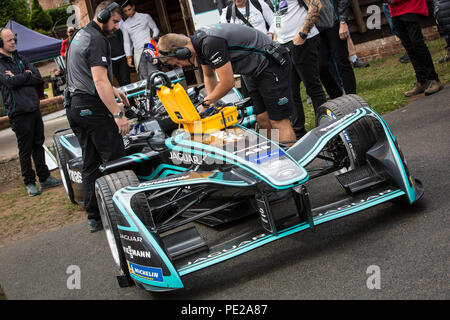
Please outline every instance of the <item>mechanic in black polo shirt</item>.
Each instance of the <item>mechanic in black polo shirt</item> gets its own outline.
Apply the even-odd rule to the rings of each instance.
[[[273,42],[267,35],[253,28],[236,24],[218,24],[200,28],[191,38],[184,35],[171,33],[161,37],[158,43],[163,62],[180,67],[192,65],[197,57],[202,67],[207,95],[204,100],[207,105],[216,102],[227,94],[234,87],[234,74],[239,74],[251,78],[251,83],[248,87],[249,95],[252,99],[256,110],[258,124],[269,133],[271,129],[279,129],[279,142],[295,141],[295,134],[290,123],[290,115],[293,108],[291,88],[289,79],[291,67],[287,50]]]
[[[100,164],[125,156],[124,143],[121,135],[129,132],[129,125],[115,98],[128,105],[128,101],[125,94],[112,86],[112,72],[109,41],[106,36],[111,35],[118,29],[121,17],[120,8],[117,4],[110,1],[103,1],[97,7],[95,12],[96,18],[74,36],[67,53],[67,83],[71,98],[71,103],[67,115],[71,128],[79,140],[83,156],[83,168],[82,172],[84,205],[88,216],[91,233],[102,229],[100,216],[95,193],[95,180],[101,176],[99,169]]]

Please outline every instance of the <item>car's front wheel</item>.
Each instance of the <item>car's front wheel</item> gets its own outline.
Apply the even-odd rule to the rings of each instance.
[[[130,170],[126,170],[104,176],[96,180],[95,187],[97,200],[102,221],[106,235],[108,244],[110,248],[115,265],[119,274],[118,278],[120,286],[127,286],[133,284],[129,275],[128,266],[122,246],[118,227],[119,223],[119,217],[113,204],[113,196],[116,191],[125,187],[139,184],[139,181],[134,172]],[[137,213],[145,225],[149,216],[146,211],[147,206],[145,196],[143,195],[137,195],[134,201],[137,201],[137,208],[140,208],[142,212]]]

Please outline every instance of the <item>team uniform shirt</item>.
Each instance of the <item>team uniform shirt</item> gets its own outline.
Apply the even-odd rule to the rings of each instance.
[[[132,17],[127,18],[124,22],[122,26],[122,30],[124,39],[124,47],[126,56],[132,56],[132,47],[136,52],[141,52],[144,47],[144,45],[150,41],[150,38],[156,38],[159,34],[159,30],[154,21],[152,17],[148,14],[140,13],[136,12]],[[150,35],[150,29],[153,32]]]
[[[299,33],[307,15],[307,11],[304,7],[299,5],[298,0],[275,0],[278,4],[279,7],[277,12],[275,14],[275,20],[270,29],[270,32],[277,34],[277,41],[282,44],[287,43],[293,40],[294,36]],[[319,34],[318,30],[314,25],[307,37],[308,39],[313,37]],[[279,17],[279,26],[276,20],[278,15]],[[276,5],[274,10],[277,10]]]
[[[79,96],[83,95],[83,103],[102,103],[100,97],[98,96],[92,76],[91,67],[102,66],[108,68],[108,78],[112,84],[111,51],[109,41],[101,31],[100,27],[92,20],[88,25],[76,33],[71,43],[67,55],[67,85],[70,92],[74,96],[71,103],[76,103]]]
[[[244,25],[232,24],[221,24],[213,25],[201,28],[191,39],[197,52],[200,63],[208,66],[214,69],[220,68],[230,61],[231,62],[234,73],[253,77],[258,76],[269,64],[268,58],[264,55],[263,51],[273,43],[266,34]],[[204,36],[196,36],[202,34]]]
[[[254,7],[250,0],[247,0],[249,5],[249,14],[247,18],[246,11],[246,7],[240,8],[236,7],[240,12],[248,21],[254,28],[264,33],[268,32],[266,25],[266,22],[271,26],[274,20],[274,16],[272,11],[268,5],[264,1],[258,0],[260,2],[262,10],[262,14],[256,7]],[[230,23],[245,25],[244,21],[243,21],[237,17],[235,17],[231,16]],[[220,23],[228,23],[226,18],[227,8],[225,8],[222,12]]]

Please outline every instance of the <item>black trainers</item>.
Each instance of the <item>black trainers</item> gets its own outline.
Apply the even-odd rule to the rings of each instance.
[[[404,64],[408,63],[412,62],[411,61],[407,52],[405,52],[405,54],[401,57],[399,59],[400,62]]]
[[[369,62],[361,61],[358,57],[354,63],[353,62],[353,67],[356,68],[365,68],[370,66]]]
[[[37,188],[35,184],[27,184],[26,187],[27,193],[28,193],[30,197],[35,196],[40,194],[40,192]]]
[[[62,184],[62,181],[51,176],[49,176],[44,182],[40,182],[41,191],[42,190],[43,190],[58,186]]]
[[[88,219],[89,227],[90,232],[93,233],[99,231],[103,229],[102,221],[100,220],[92,219]]]
[[[446,55],[443,57],[439,59],[439,63],[442,64],[447,62],[450,61],[450,49],[449,47],[446,51]]]

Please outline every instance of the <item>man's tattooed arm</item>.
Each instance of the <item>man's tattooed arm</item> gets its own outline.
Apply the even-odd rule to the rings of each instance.
[[[322,6],[320,0],[305,0],[305,1],[308,6],[308,11],[303,25],[299,31],[305,34],[308,34],[313,27],[315,23],[319,16],[320,10],[321,12]]]

